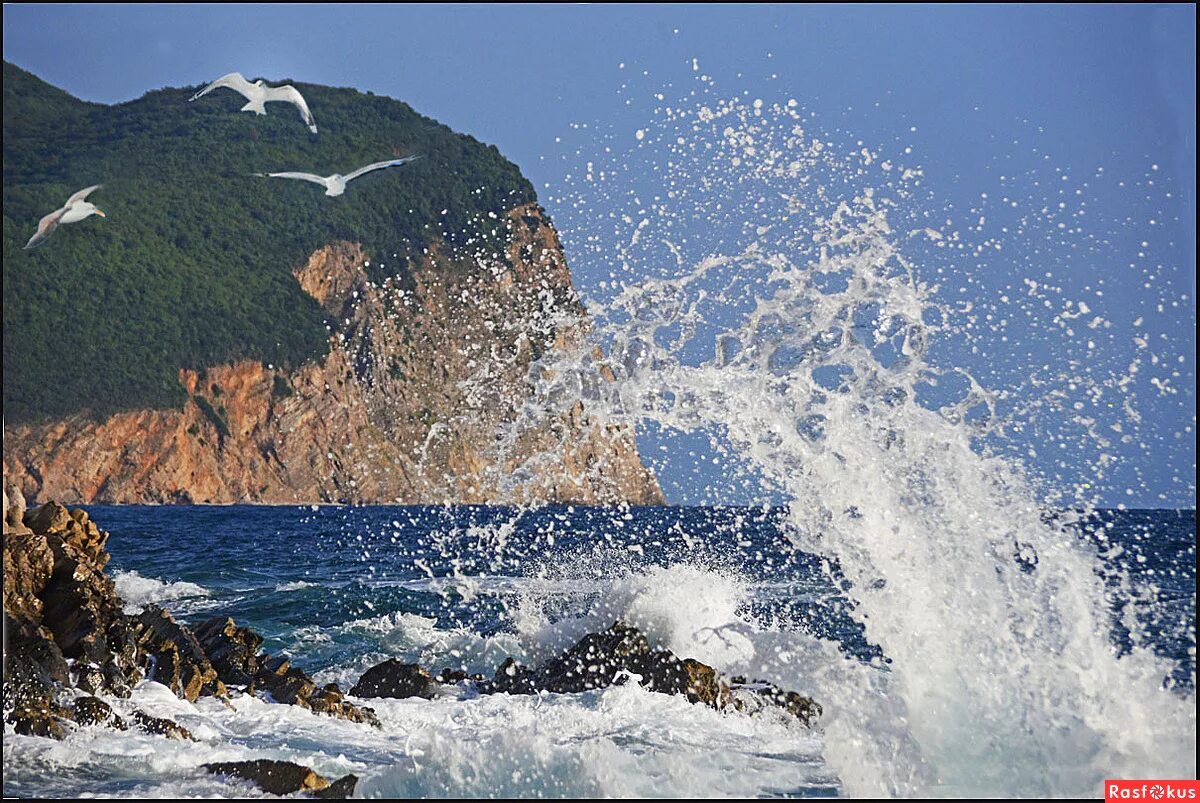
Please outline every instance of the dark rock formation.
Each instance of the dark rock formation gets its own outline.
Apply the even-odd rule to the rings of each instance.
[[[203,764],[204,769],[211,773],[228,776],[251,782],[270,794],[285,795],[300,792],[312,793],[317,797],[338,799],[351,797],[358,781],[355,775],[347,775],[333,784],[311,769],[302,765],[286,761],[261,759],[250,761],[222,762]]]
[[[80,725],[103,725],[120,730],[126,730],[128,726],[126,722],[114,713],[110,706],[102,700],[93,696],[86,696],[75,699],[73,709],[73,720]]]
[[[336,684],[329,684],[319,689],[311,677],[283,656],[274,657],[258,651],[264,639],[248,628],[240,627],[230,618],[217,616],[201,624],[195,631],[198,642],[211,661],[221,682],[228,685],[245,687],[247,692],[266,692],[276,702],[302,706],[318,713],[378,726],[378,720],[370,708],[357,706],[344,700],[343,694]]]
[[[401,662],[394,659],[389,659],[369,669],[349,691],[357,697],[399,698],[419,697],[429,699],[435,696],[439,685],[428,671],[415,664]]]
[[[16,500],[4,518],[4,627],[7,639],[4,661],[4,716],[19,733],[62,738],[68,723],[126,725],[95,694],[128,697],[131,687],[145,677],[161,683],[191,703],[203,696],[228,696],[227,684],[244,688],[249,693],[264,692],[277,702],[299,705],[318,713],[379,726],[373,710],[346,702],[336,684],[319,689],[310,676],[286,659],[257,652],[263,638],[227,618],[217,617],[193,631],[153,604],[135,616],[127,615],[105,568],[109,558],[105,546],[108,536],[81,510],[70,511],[55,502],[24,512],[20,493],[5,493],[6,500]],[[191,738],[185,729],[173,722],[137,712],[132,723],[146,731],[175,738]],[[88,695],[72,702],[69,689],[81,691]]]
[[[810,727],[821,714],[821,707],[809,698],[762,681],[747,685],[742,679],[726,682],[714,668],[694,659],[681,659],[669,651],[653,650],[640,630],[618,621],[606,631],[588,634],[561,655],[546,662],[536,669],[525,667],[510,657],[499,667],[492,681],[478,684],[479,693],[533,694],[539,692],[574,693],[632,682],[659,693],[685,695],[691,702],[722,710],[731,709],[748,713],[757,713],[769,708],[785,711]]]
[[[140,729],[152,734],[165,736],[167,738],[179,740],[196,741],[191,733],[185,728],[179,725],[171,719],[155,717],[136,709],[131,717],[135,725]]]
[[[194,703],[201,696],[227,696],[226,689],[197,639],[187,628],[177,623],[167,610],[148,604],[132,625],[139,647],[150,662],[149,678],[167,686],[179,696]]]

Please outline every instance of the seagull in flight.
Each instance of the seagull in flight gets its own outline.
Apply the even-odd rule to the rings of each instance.
[[[188,102],[194,101],[214,90],[222,87],[229,88],[243,95],[248,101],[240,111],[252,111],[260,115],[266,115],[265,103],[275,101],[292,103],[298,108],[304,121],[315,135],[318,131],[315,121],[302,94],[292,85],[273,87],[268,86],[260,79],[252,83],[248,81],[237,71],[221,77],[194,95]]]
[[[371,171],[406,164],[421,157],[417,155],[401,158],[373,163],[358,169],[347,175],[335,174],[325,177],[303,172],[281,172],[264,174],[260,173],[254,174],[260,176],[303,180],[322,185],[325,189],[325,196],[340,196],[345,192],[346,186],[349,182]]]
[[[80,221],[92,215],[106,217],[105,213],[91,203],[85,200],[90,193],[101,188],[102,185],[93,185],[77,192],[70,196],[64,206],[45,216],[40,220],[36,232],[23,248],[28,249],[33,248],[43,243],[60,224],[72,223]]]

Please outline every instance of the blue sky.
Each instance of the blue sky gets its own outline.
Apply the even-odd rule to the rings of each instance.
[[[963,206],[998,187],[998,176],[1035,169],[1047,153],[1064,172],[1093,174],[1098,165],[1114,178],[1112,190],[1096,189],[1090,211],[1096,218],[1131,221],[1108,259],[1077,260],[1063,268],[1068,280],[1086,284],[1105,277],[1118,296],[1138,293],[1123,272],[1129,263],[1121,249],[1143,241],[1144,217],[1155,217],[1154,256],[1163,266],[1156,296],[1176,299],[1154,322],[1178,364],[1180,394],[1145,401],[1151,448],[1127,454],[1140,471],[1119,476],[1108,495],[1112,502],[1194,505],[1195,448],[1195,11],[1193,6],[603,6],[4,6],[4,57],[84,99],[119,103],[158,87],[196,84],[230,71],[359,88],[403,99],[420,111],[496,145],[532,178],[553,216],[562,221],[553,199],[589,141],[574,123],[634,130],[646,122],[646,104],[625,102],[635,93],[689,80],[693,57],[724,86],[768,97],[795,97],[828,128],[854,132],[869,143],[906,143],[927,172],[926,186],[946,202]],[[668,466],[663,479],[675,501],[697,500],[694,486],[714,479],[681,462]],[[585,292],[593,278],[585,261],[572,265]],[[636,75],[635,90],[618,91]]]

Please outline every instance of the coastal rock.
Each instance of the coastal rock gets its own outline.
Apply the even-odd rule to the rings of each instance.
[[[177,623],[168,611],[149,604],[136,619],[135,630],[138,645],[151,663],[149,678],[167,686],[179,696],[194,703],[201,696],[227,696],[227,690],[197,639],[187,628]]]
[[[823,713],[822,707],[811,698],[792,691],[785,690],[766,681],[746,682],[744,678],[734,678],[730,691],[730,706],[743,713],[754,714],[775,709],[791,715],[808,727],[812,727]]]
[[[522,502],[662,504],[663,496],[654,475],[641,463],[632,428],[595,417],[582,402],[521,425],[511,449],[498,453],[495,433],[516,423],[530,396],[529,367],[541,355],[577,346],[587,325],[555,230],[536,203],[513,208],[497,223],[512,232],[507,258],[484,270],[462,271],[449,247],[432,247],[401,274],[379,283],[368,274],[369,255],[358,242],[330,242],[293,269],[296,280],[335,323],[326,357],[287,370],[251,360],[178,371],[182,402],[176,409],[133,409],[96,420],[82,413],[59,420],[4,426],[4,473],[28,495],[84,503],[443,503]],[[595,360],[595,382],[606,382],[602,360]]]
[[[657,693],[685,695],[690,702],[722,710],[730,709],[752,714],[771,709],[781,710],[811,728],[822,712],[821,706],[810,698],[762,681],[747,683],[741,677],[726,682],[714,668],[692,658],[681,659],[669,651],[651,649],[647,638],[639,629],[618,621],[605,631],[587,634],[565,652],[534,669],[522,665],[510,657],[498,669],[493,679],[477,686],[480,693],[534,694],[538,692],[575,693],[633,682]]]
[[[203,765],[204,769],[211,773],[249,781],[270,794],[285,795],[300,792],[318,792],[330,788],[331,783],[311,769],[293,762],[261,759],[260,760],[207,763]]]
[[[109,705],[99,698],[92,696],[85,696],[76,699],[73,706],[73,717],[75,722],[81,725],[105,725],[120,730],[126,730],[128,726],[112,709]]]
[[[4,481],[3,494],[3,534],[26,534],[32,532],[24,523],[23,519],[26,511],[26,500],[19,486],[9,482],[6,474]]]
[[[353,797],[359,779],[356,775],[348,774],[331,783],[327,788],[314,792],[313,796],[317,798],[328,799],[349,799]]]
[[[264,639],[248,628],[240,627],[231,618],[218,616],[208,620],[196,628],[195,635],[200,646],[211,662],[221,682],[231,686],[244,686],[250,694],[259,691],[268,693],[275,702],[303,706],[316,713],[379,726],[378,720],[371,709],[346,702],[337,684],[329,684],[319,689],[311,677],[283,656],[273,657],[259,651]]]
[[[170,739],[185,741],[195,741],[194,736],[185,728],[168,718],[155,717],[139,710],[135,710],[131,718],[136,727],[148,733],[163,736]]]
[[[263,638],[248,628],[237,626],[233,619],[226,617],[213,617],[196,628],[194,634],[222,681],[228,685],[249,686],[262,666],[258,651],[263,642]]]
[[[394,659],[389,659],[367,670],[350,690],[351,694],[360,697],[394,698],[401,699],[412,697],[418,697],[429,699],[436,695],[439,685],[428,671],[416,664],[404,663]]]

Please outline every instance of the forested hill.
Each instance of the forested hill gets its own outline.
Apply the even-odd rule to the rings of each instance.
[[[291,271],[317,248],[340,239],[364,244],[376,276],[406,269],[407,257],[439,237],[471,250],[494,247],[504,235],[493,216],[536,199],[532,185],[495,149],[419,114],[403,102],[354,90],[298,83],[321,131],[313,136],[289,103],[269,103],[266,117],[238,111],[246,101],[232,90],[220,89],[194,103],[186,102],[199,87],[157,90],[131,102],[108,106],[81,101],[5,62],[3,119],[4,413],[6,424],[60,418],[85,409],[100,417],[122,409],[177,406],[184,398],[177,371],[248,358],[290,367],[326,353],[328,332],[321,308],[299,286]],[[306,182],[254,177],[254,173],[296,170],[325,175],[349,172],[367,163],[412,154],[423,156],[412,164],[359,178],[342,197],[326,197],[320,187]],[[88,198],[109,216],[62,226],[39,249],[22,250],[41,217],[59,207],[74,191],[99,182],[105,186]],[[292,81],[284,77],[269,77],[271,85]]]

